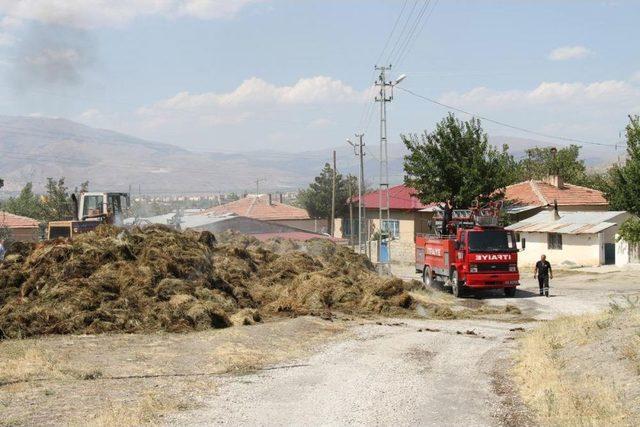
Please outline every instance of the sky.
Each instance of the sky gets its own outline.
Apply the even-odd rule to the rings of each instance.
[[[254,150],[302,151],[327,149],[344,144],[354,133],[365,132],[365,143],[377,143],[379,105],[372,103],[375,64],[392,64],[390,79],[406,74],[388,107],[390,142],[400,142],[400,134],[431,130],[449,109],[417,95],[493,120],[540,133],[607,144],[617,143],[630,113],[640,114],[640,1],[400,0],[0,0],[0,114],[60,117],[198,151],[231,152]],[[485,121],[488,134],[527,137],[564,144],[568,143]]]

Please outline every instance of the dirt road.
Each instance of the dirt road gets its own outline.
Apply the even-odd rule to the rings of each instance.
[[[196,409],[178,413],[164,419],[167,424],[202,424],[286,425],[297,424],[325,425],[362,424],[389,425],[492,425],[509,424],[509,412],[518,410],[516,401],[507,403],[499,391],[504,385],[496,385],[502,371],[509,368],[508,357],[515,345],[516,328],[534,328],[537,322],[519,324],[481,320],[465,320],[447,321],[393,319],[374,324],[362,324],[353,328],[353,337],[327,346],[314,355],[283,367],[240,377],[228,376],[221,379],[215,393],[199,402]],[[526,278],[518,299],[506,299],[497,294],[488,297],[491,305],[516,304],[524,313],[535,319],[549,319],[564,314],[574,314],[600,310],[627,295],[640,293],[637,272],[610,275],[572,274],[557,278],[550,298],[538,297],[534,281]],[[526,424],[526,417],[514,422]]]

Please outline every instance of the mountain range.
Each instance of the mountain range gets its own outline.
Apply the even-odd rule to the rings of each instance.
[[[109,130],[92,128],[69,120],[55,118],[0,116],[0,176],[6,182],[3,191],[11,193],[20,190],[26,182],[33,182],[35,190],[41,190],[47,177],[65,177],[67,185],[72,188],[87,180],[92,190],[123,191],[129,189],[146,194],[201,194],[232,191],[240,192],[245,191],[254,192],[257,184],[265,191],[290,191],[307,185],[331,157],[331,149],[305,151],[296,153],[265,150],[234,153],[194,152],[174,145],[149,141]],[[509,145],[512,153],[517,157],[522,157],[528,147],[553,145],[536,140],[493,135],[489,140],[496,146]],[[391,183],[402,182],[402,158],[407,150],[401,143],[389,144],[389,174]],[[377,182],[379,167],[379,144],[368,143],[365,152],[365,180],[371,184]],[[358,160],[350,146],[336,147],[338,170],[342,173],[358,173]],[[613,161],[614,152],[604,155],[586,146],[582,153],[587,164],[593,166]]]

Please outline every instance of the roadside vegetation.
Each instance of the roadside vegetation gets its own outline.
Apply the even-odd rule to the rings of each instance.
[[[588,425],[640,425],[640,301],[636,298],[627,300],[624,304],[612,303],[611,308],[603,313],[559,318],[544,324],[526,335],[522,339],[514,371],[523,399],[538,417],[541,425],[583,426]]]

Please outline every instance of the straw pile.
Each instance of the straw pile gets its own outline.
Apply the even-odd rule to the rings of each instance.
[[[68,240],[44,242],[36,247],[23,245],[13,249],[0,266],[0,337],[23,337],[46,334],[170,331],[179,332],[229,326],[233,323],[248,324],[260,320],[263,315],[325,315],[333,310],[353,314],[390,313],[411,307],[413,303],[402,280],[378,277],[367,259],[325,240],[315,240],[302,245],[284,241],[276,241],[263,244],[254,239],[231,234],[223,236],[219,243],[211,233],[178,232],[162,226],[153,226],[128,231],[104,226],[93,232]]]

